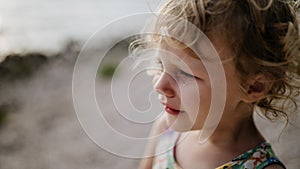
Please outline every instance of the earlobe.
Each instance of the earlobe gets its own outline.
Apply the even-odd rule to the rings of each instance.
[[[250,78],[248,81],[247,86],[248,86],[246,90],[247,91],[246,98],[243,100],[248,103],[252,103],[256,102],[262,98],[268,93],[271,88],[273,84],[273,81],[271,77],[266,75],[267,74],[259,74],[254,77],[255,78]]]
[[[263,92],[265,87],[263,83],[258,81],[255,81],[253,85],[250,85],[248,91],[247,92],[248,94],[255,93],[259,93]]]
[[[256,81],[253,85],[250,85],[248,89],[247,94],[248,99],[247,99],[249,103],[252,103],[257,101],[265,95],[265,87],[263,83],[259,82]]]

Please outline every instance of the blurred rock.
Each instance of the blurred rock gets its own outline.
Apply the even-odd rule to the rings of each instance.
[[[40,68],[40,66],[44,65],[48,61],[48,57],[45,55],[38,53],[29,53],[27,54],[12,54],[8,55],[4,61],[0,64],[0,82],[2,83],[6,82],[10,82],[22,79],[27,78],[30,76]]]

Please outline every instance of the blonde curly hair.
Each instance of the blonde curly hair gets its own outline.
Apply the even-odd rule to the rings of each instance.
[[[153,31],[160,32],[161,28],[165,27],[170,31],[175,30],[181,33],[182,36],[194,36],[185,31],[181,28],[176,27],[176,19],[184,19],[193,24],[204,33],[208,33],[211,31],[216,31],[224,35],[226,40],[230,45],[234,54],[234,61],[241,78],[241,88],[246,88],[246,80],[251,76],[261,73],[272,77],[272,86],[265,96],[253,104],[258,108],[260,108],[266,117],[272,120],[283,118],[288,119],[288,112],[295,112],[298,107],[296,99],[300,92],[300,42],[298,25],[296,12],[299,10],[299,0],[168,0],[160,9]],[[142,48],[146,48],[158,41],[160,35],[151,35],[152,40],[144,43],[141,37],[130,45],[135,53]],[[175,17],[170,20],[170,15]]]

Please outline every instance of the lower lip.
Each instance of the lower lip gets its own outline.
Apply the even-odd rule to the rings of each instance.
[[[170,108],[166,106],[165,109],[166,112],[172,115],[179,115],[181,111]]]

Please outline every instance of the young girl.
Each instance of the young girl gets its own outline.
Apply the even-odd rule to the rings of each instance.
[[[136,41],[131,46],[135,52],[152,48],[160,49],[153,58],[161,68],[154,72],[153,80],[155,89],[164,108],[164,115],[154,124],[151,136],[158,139],[151,140],[146,150],[147,157],[141,161],[140,169],[171,169],[175,168],[190,169],[223,169],[227,168],[238,169],[280,169],[285,168],[284,164],[276,157],[270,145],[257,130],[252,117],[254,112],[259,112],[271,120],[277,120],[284,117],[288,123],[288,112],[297,112],[297,106],[295,99],[299,93],[300,55],[298,25],[295,12],[298,8],[299,1],[291,0],[168,0],[161,8],[155,22],[154,33]],[[197,27],[205,36],[192,28]],[[225,91],[216,94],[219,88]],[[206,36],[211,43],[205,42]],[[192,26],[181,21],[188,21]],[[210,49],[210,43],[215,50]],[[214,123],[211,119],[215,119]]]

